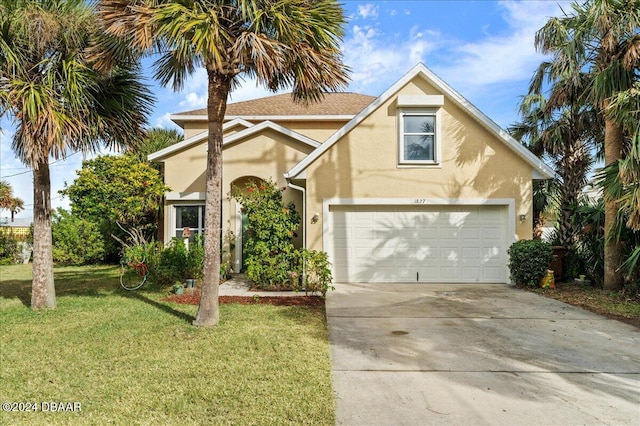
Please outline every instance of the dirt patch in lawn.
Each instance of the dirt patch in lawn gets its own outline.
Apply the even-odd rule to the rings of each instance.
[[[598,314],[630,324],[640,328],[640,296],[627,294],[619,292],[614,292],[583,285],[579,283],[571,282],[573,283],[557,283],[555,289],[533,289],[533,291],[546,297],[552,298],[590,311]]]
[[[317,296],[299,296],[219,296],[219,304],[228,304],[232,303],[249,305],[258,304],[266,304],[278,306],[304,306],[319,307],[324,306],[324,298]],[[198,305],[200,301],[200,292],[196,291],[191,294],[173,295],[161,300],[182,304]]]

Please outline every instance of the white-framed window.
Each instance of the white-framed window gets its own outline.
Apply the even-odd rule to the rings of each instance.
[[[185,228],[189,228],[191,233],[190,240],[193,241],[195,235],[203,234],[204,230],[204,204],[193,204],[191,205],[178,205],[174,206],[175,212],[174,234],[176,238],[182,238],[183,233]]]
[[[439,115],[437,109],[401,109],[399,115],[399,164],[413,164],[422,165],[437,164],[439,161]]]

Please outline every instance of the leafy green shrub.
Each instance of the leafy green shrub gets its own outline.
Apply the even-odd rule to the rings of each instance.
[[[515,284],[521,286],[538,286],[541,280],[547,272],[553,256],[551,244],[540,240],[521,240],[512,244],[508,250],[509,256],[509,266],[511,273],[511,277]]]
[[[159,285],[163,286],[172,284],[177,281],[181,281],[185,278],[185,268],[188,256],[188,252],[184,243],[181,239],[174,238],[168,245],[161,250],[158,263],[155,268],[150,269],[150,279]]]
[[[19,238],[8,228],[2,228],[0,231],[0,264],[4,265],[16,263],[18,260],[20,255]]]
[[[581,266],[579,273],[584,273],[589,279],[593,285],[602,286],[604,279],[604,223],[605,219],[604,202],[601,198],[598,202],[583,202],[577,209],[573,216],[573,220],[576,228],[582,230],[577,234],[576,250],[576,254]]]
[[[141,162],[130,156],[104,155],[84,162],[81,170],[77,172],[77,177],[71,185],[59,192],[70,199],[73,214],[94,223],[98,226],[105,242],[105,258],[117,262],[121,247],[110,236],[115,235],[121,239],[126,239],[127,235],[119,225],[127,229],[134,228],[144,230],[146,234],[155,234],[158,215],[161,210],[163,195],[168,188],[164,185],[160,173],[147,162]]]
[[[195,234],[194,241],[190,242],[187,254],[185,269],[185,278],[198,279],[203,279],[204,257],[204,251],[203,236]]]
[[[285,189],[278,188],[272,181],[258,183],[254,182],[248,183],[244,191],[235,191],[234,198],[241,203],[248,219],[248,237],[244,243],[244,253],[246,257],[246,276],[260,288],[292,288],[298,284],[295,277],[296,265],[292,239],[300,223],[300,216],[292,202],[285,206],[282,197],[282,193]]]
[[[314,250],[300,249],[295,252],[298,266],[297,271],[303,278],[300,283],[305,292],[320,292],[324,297],[329,290],[334,288],[331,286],[332,276],[327,254],[324,252],[319,252]]]
[[[147,265],[149,269],[149,280],[154,283],[160,286],[165,286],[170,285],[176,282],[183,282],[186,278],[201,279],[203,273],[204,255],[203,238],[200,236],[196,236],[195,241],[191,242],[188,249],[182,239],[175,238],[164,248],[157,242],[153,248],[149,248],[147,252]]]
[[[82,264],[97,263],[103,260],[105,252],[105,241],[96,224],[92,222],[78,217],[63,209],[59,208],[52,216],[53,261],[62,263],[78,265]]]

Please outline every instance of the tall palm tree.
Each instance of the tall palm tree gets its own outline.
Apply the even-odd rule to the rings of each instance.
[[[294,101],[303,102],[319,101],[325,92],[341,89],[347,84],[347,70],[342,62],[339,47],[345,21],[341,7],[335,0],[179,0],[171,1],[149,0],[101,0],[99,12],[113,35],[129,41],[137,50],[161,54],[155,65],[155,75],[163,85],[172,84],[174,89],[179,90],[186,79],[198,67],[205,67],[208,78],[208,145],[205,204],[205,241],[204,281],[201,300],[194,326],[213,326],[219,322],[218,291],[220,260],[220,248],[222,181],[222,126],[229,94],[244,76],[257,79],[258,83],[273,91],[292,87]]]
[[[599,108],[605,123],[604,146],[605,167],[614,165],[627,154],[624,124],[607,113],[611,103],[617,94],[630,90],[639,77],[638,70],[640,55],[640,38],[637,31],[640,26],[640,0],[589,0],[582,3],[572,3],[572,13],[560,18],[551,18],[536,35],[536,46],[544,53],[552,53],[555,66],[560,69],[576,61],[587,65],[592,76],[592,82],[588,91],[589,99]],[[610,289],[617,289],[623,285],[623,276],[620,266],[622,258],[622,245],[615,237],[616,222],[619,208],[619,204],[615,198],[607,194],[605,187],[605,266],[604,287]]]
[[[596,110],[583,95],[589,82],[589,75],[578,71],[574,73],[555,69],[552,63],[543,62],[533,76],[528,95],[523,98],[520,107],[522,121],[511,126],[509,130],[515,138],[520,140],[539,156],[546,156],[552,161],[559,180],[553,187],[558,189],[556,207],[558,214],[558,238],[561,245],[573,250],[576,239],[576,231],[572,216],[587,180],[587,176],[593,162],[592,152],[602,140],[601,121]],[[550,87],[546,87],[542,82],[547,82]],[[544,90],[548,91],[547,95],[542,94]],[[575,69],[580,69],[577,63]]]
[[[101,29],[94,8],[82,0],[0,0],[0,117],[7,115],[16,126],[12,147],[17,156],[33,171],[34,193],[34,242],[32,308],[52,308],[56,306],[52,256],[50,184],[49,158],[59,159],[74,151],[96,151],[101,145],[113,146],[140,141],[143,135],[142,127],[151,108],[152,99],[147,89],[139,83],[137,64],[130,55]]]

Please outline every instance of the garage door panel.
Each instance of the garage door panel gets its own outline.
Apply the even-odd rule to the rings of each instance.
[[[332,224],[331,254],[334,265],[334,276],[337,281],[390,282],[436,282],[504,282],[506,274],[506,207],[499,206],[331,206]]]

